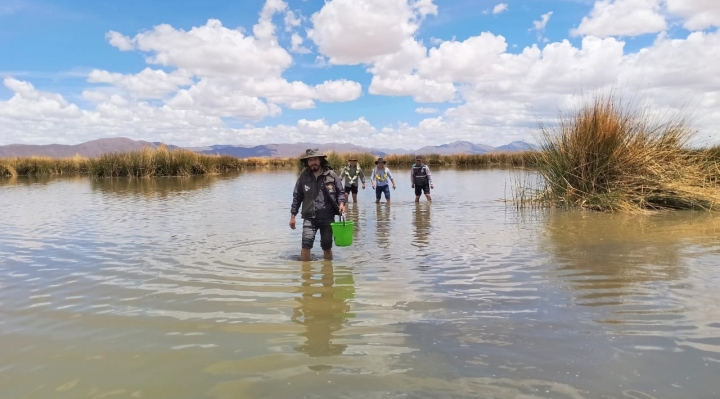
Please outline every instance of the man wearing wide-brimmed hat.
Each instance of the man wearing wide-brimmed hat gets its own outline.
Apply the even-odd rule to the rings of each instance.
[[[317,231],[320,230],[321,246],[324,252],[324,259],[332,260],[332,246],[333,238],[331,225],[336,215],[344,214],[346,197],[340,178],[329,166],[325,155],[317,149],[308,149],[301,159],[305,167],[298,178],[293,193],[290,224],[291,229],[296,229],[296,215],[300,212],[303,219],[301,261],[309,261],[311,248],[313,247]]]
[[[374,163],[378,166],[372,171],[371,179],[371,183],[376,192],[376,204],[379,204],[382,195],[384,194],[387,203],[390,204],[390,194],[389,183],[391,182],[394,191],[396,187],[395,182],[390,169],[385,167],[386,161],[381,157]]]
[[[340,175],[340,177],[344,184],[346,195],[352,193],[353,202],[357,204],[358,183],[358,179],[361,181],[363,191],[365,188],[365,177],[362,169],[358,164],[356,155],[351,155],[348,160],[348,164],[343,169]]]

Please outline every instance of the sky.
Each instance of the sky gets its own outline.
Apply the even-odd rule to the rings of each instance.
[[[192,1],[0,0],[0,144],[76,144],[97,138],[122,137],[187,146],[219,144],[250,145],[303,142],[343,142],[372,147],[413,149],[463,140],[496,146],[519,140],[536,143],[539,123],[551,124],[598,93],[614,93],[623,101],[661,118],[689,114],[698,144],[720,144],[720,0],[492,0],[290,0]]]

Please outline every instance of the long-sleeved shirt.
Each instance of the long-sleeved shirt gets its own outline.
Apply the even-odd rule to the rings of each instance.
[[[428,180],[428,184],[433,184],[432,175],[426,163],[422,166],[424,167],[426,171],[426,175]],[[414,163],[413,165],[410,172],[411,182],[411,184],[415,184],[414,174],[415,170],[413,169],[417,166]]]
[[[343,185],[338,175],[330,169],[325,169],[321,175],[315,178],[315,184],[317,184],[317,193],[314,202],[316,217],[331,217],[336,214],[333,205],[326,201],[324,185],[326,176],[330,176],[334,178],[335,182],[335,190],[337,194],[337,205],[344,204],[346,199]],[[293,199],[291,207],[291,215],[297,215],[303,202],[305,196],[304,192],[306,188],[303,187],[302,178],[298,178],[293,193]],[[311,177],[315,177],[313,173],[309,171],[305,171],[302,173],[309,173]]]
[[[383,186],[388,185],[390,180],[394,178],[389,168],[385,167],[383,168],[376,168],[372,171],[371,180],[376,186]]]

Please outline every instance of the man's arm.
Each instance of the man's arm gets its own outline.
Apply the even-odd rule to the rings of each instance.
[[[375,188],[376,182],[376,171],[374,168],[371,173],[371,179],[370,177],[372,187]]]
[[[296,221],[296,216],[299,210],[304,198],[304,194],[301,190],[300,178],[298,178],[295,187],[293,191],[293,199],[291,207],[291,217],[289,225],[293,229],[295,229]]]
[[[392,174],[390,170],[391,169],[387,169],[387,173],[390,180],[393,186],[393,189],[397,188]]]
[[[341,214],[344,213],[345,209],[346,195],[344,189],[344,184],[339,184],[342,182],[338,179],[335,179],[335,187],[337,194],[337,198],[338,202],[339,210]]]
[[[432,186],[433,184],[432,174],[431,173],[428,166],[426,164],[425,166],[427,175],[429,184],[430,185]]]

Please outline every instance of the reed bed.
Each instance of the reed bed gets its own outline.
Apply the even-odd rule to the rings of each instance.
[[[431,166],[457,166],[472,167],[495,166],[524,167],[531,167],[536,159],[532,151],[505,153],[501,152],[482,154],[469,154],[441,155],[435,154],[423,155],[423,159],[425,163]],[[375,167],[375,162],[379,156],[369,153],[342,153],[330,152],[326,154],[330,167],[337,171],[342,169],[352,157],[357,158],[360,167],[366,170],[370,170]],[[410,166],[415,163],[416,156],[412,154],[391,154],[383,157],[388,167],[399,166]],[[297,163],[298,167],[302,167],[302,163],[298,158]]]
[[[156,149],[147,148],[137,151],[122,153],[108,153],[95,158],[85,158],[77,156],[70,158],[56,159],[48,157],[36,157],[0,159],[0,176],[37,176],[60,175],[84,175],[94,177],[140,177],[183,176],[216,174],[242,170],[247,168],[268,167],[284,167],[292,165],[294,161],[287,159],[265,158],[254,158],[242,159],[230,156],[216,155],[205,155],[182,149],[169,150],[162,146]]]
[[[534,166],[542,178],[541,187],[520,187],[520,205],[574,207],[602,211],[640,212],[676,209],[713,209],[720,201],[720,191],[718,185],[718,150],[691,150],[687,145],[693,133],[686,118],[675,118],[659,121],[645,111],[633,108],[612,95],[601,95],[589,101],[575,113],[561,118],[558,125],[552,129],[541,125],[540,150],[534,153]]]
[[[122,153],[108,153],[95,158],[74,157],[58,159],[47,157],[10,158],[0,159],[0,176],[34,176],[79,175],[95,177],[144,177],[183,176],[217,174],[243,170],[249,168],[268,168],[301,167],[302,163],[299,158],[238,158],[230,156],[200,154],[187,150],[179,149],[169,150],[163,146],[156,149],[147,148],[137,151]],[[469,155],[441,155],[433,154],[423,156],[426,164],[438,166],[504,166],[523,167],[530,166],[535,158],[531,151],[526,152],[477,154]],[[328,161],[331,167],[339,172],[350,157],[356,157],[361,167],[366,170],[372,169],[378,157],[370,153],[343,153],[329,152]],[[415,155],[385,155],[388,166],[411,166],[415,161]]]

